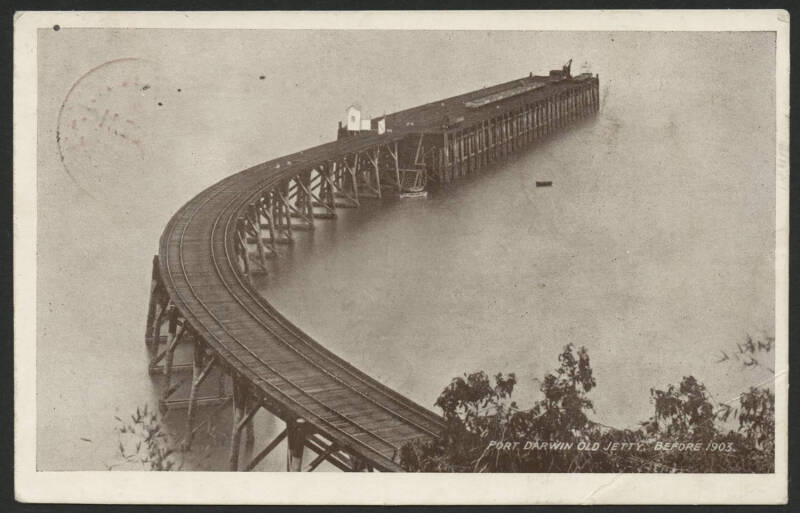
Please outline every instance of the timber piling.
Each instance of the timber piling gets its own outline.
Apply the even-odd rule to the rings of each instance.
[[[233,405],[228,468],[233,471],[254,469],[285,440],[287,447],[287,471],[314,470],[324,461],[344,471],[403,471],[397,456],[406,442],[437,439],[446,425],[444,419],[365,374],[320,345],[277,311],[251,284],[251,279],[270,271],[270,261],[280,257],[300,231],[313,235],[316,222],[336,220],[338,209],[359,207],[366,198],[382,198],[388,193],[419,193],[430,180],[443,186],[480,170],[598,112],[600,106],[599,77],[586,73],[572,77],[569,64],[542,77],[534,75],[358,123],[346,129],[340,123],[338,140],[257,165],[231,176],[201,192],[174,215],[161,236],[158,255],[153,258],[145,337],[149,360],[148,373],[162,379],[161,411],[187,408],[184,450],[190,450],[194,434],[221,408]],[[253,418],[262,410],[286,422],[284,430],[253,455],[259,437],[253,430]],[[177,347],[192,343],[191,362],[175,362]],[[196,423],[200,407],[215,406],[202,422]],[[317,455],[303,468],[304,449],[309,449]],[[212,373],[218,375],[218,386],[209,385]],[[245,450],[241,450],[243,431]]]

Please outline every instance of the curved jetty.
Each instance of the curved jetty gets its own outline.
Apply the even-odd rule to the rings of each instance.
[[[201,192],[175,213],[161,236],[158,256],[154,256],[150,302],[145,337],[150,356],[149,372],[163,379],[161,409],[188,408],[184,445],[187,449],[201,423],[195,423],[199,407],[232,405],[233,417],[230,456],[230,470],[251,470],[286,438],[288,442],[287,470],[313,470],[324,460],[346,471],[402,471],[398,453],[405,442],[438,438],[445,420],[365,374],[331,352],[284,317],[250,285],[251,276],[269,271],[268,259],[281,257],[281,246],[292,243],[297,231],[314,231],[315,223],[335,220],[338,209],[358,207],[365,198],[381,198],[385,193],[414,195],[432,181],[446,185],[599,110],[599,78],[586,73],[572,78],[569,65],[546,76],[534,75],[373,119],[362,119],[359,106],[350,106],[346,125],[339,124],[338,140],[254,166],[231,176]],[[261,407],[285,421],[287,429],[240,462],[241,434],[251,448],[254,441],[252,418]],[[303,468],[303,448],[309,448],[317,455]],[[191,362],[175,362],[180,355],[189,355]],[[181,345],[191,345],[191,351],[176,351]]]

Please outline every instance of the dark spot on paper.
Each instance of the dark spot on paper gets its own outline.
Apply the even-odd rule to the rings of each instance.
[[[98,126],[99,127],[101,127],[105,125],[107,114],[108,116],[109,111],[110,110],[106,109],[102,117],[101,121]]]
[[[260,80],[264,80],[266,78],[265,75],[260,75],[259,78]]]
[[[177,92],[179,92],[180,94],[181,90],[180,87],[179,89],[178,87]]]
[[[55,31],[59,31],[61,27],[59,26],[61,25],[56,24],[53,26],[53,30]]]
[[[150,85],[146,84],[142,87],[142,91],[146,91],[146,90],[150,89]]]
[[[158,102],[158,106],[162,106],[164,104],[162,102]]]

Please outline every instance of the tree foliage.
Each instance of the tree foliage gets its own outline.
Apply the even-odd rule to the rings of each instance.
[[[568,344],[558,356],[559,367],[545,376],[540,385],[541,398],[529,408],[523,410],[511,399],[517,381],[514,374],[496,374],[492,379],[482,371],[454,378],[434,404],[441,409],[446,425],[440,438],[432,441],[407,443],[400,450],[401,464],[409,471],[442,472],[772,472],[774,468],[774,395],[769,389],[754,387],[739,396],[739,405],[713,404],[704,385],[693,376],[685,376],[679,384],[649,391],[654,413],[636,429],[615,429],[592,421],[593,404],[589,396],[596,386],[587,349]],[[761,365],[756,355],[771,350],[773,341],[754,341],[749,337],[739,351],[744,367]],[[729,428],[729,421],[738,417],[738,429]]]
[[[126,462],[139,464],[143,470],[164,471],[179,470],[183,464],[179,458],[168,435],[163,430],[161,421],[156,411],[152,410],[148,411],[148,404],[142,408],[137,407],[135,414],[130,414],[130,421],[115,417],[118,423],[116,429],[119,441],[118,446],[119,456]]]

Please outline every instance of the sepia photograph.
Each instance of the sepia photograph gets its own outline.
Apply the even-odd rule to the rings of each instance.
[[[190,13],[18,13],[15,22],[15,423],[18,500],[218,502],[271,503],[403,503],[782,502],[786,500],[788,301],[788,14],[783,11],[629,15],[606,13]]]

